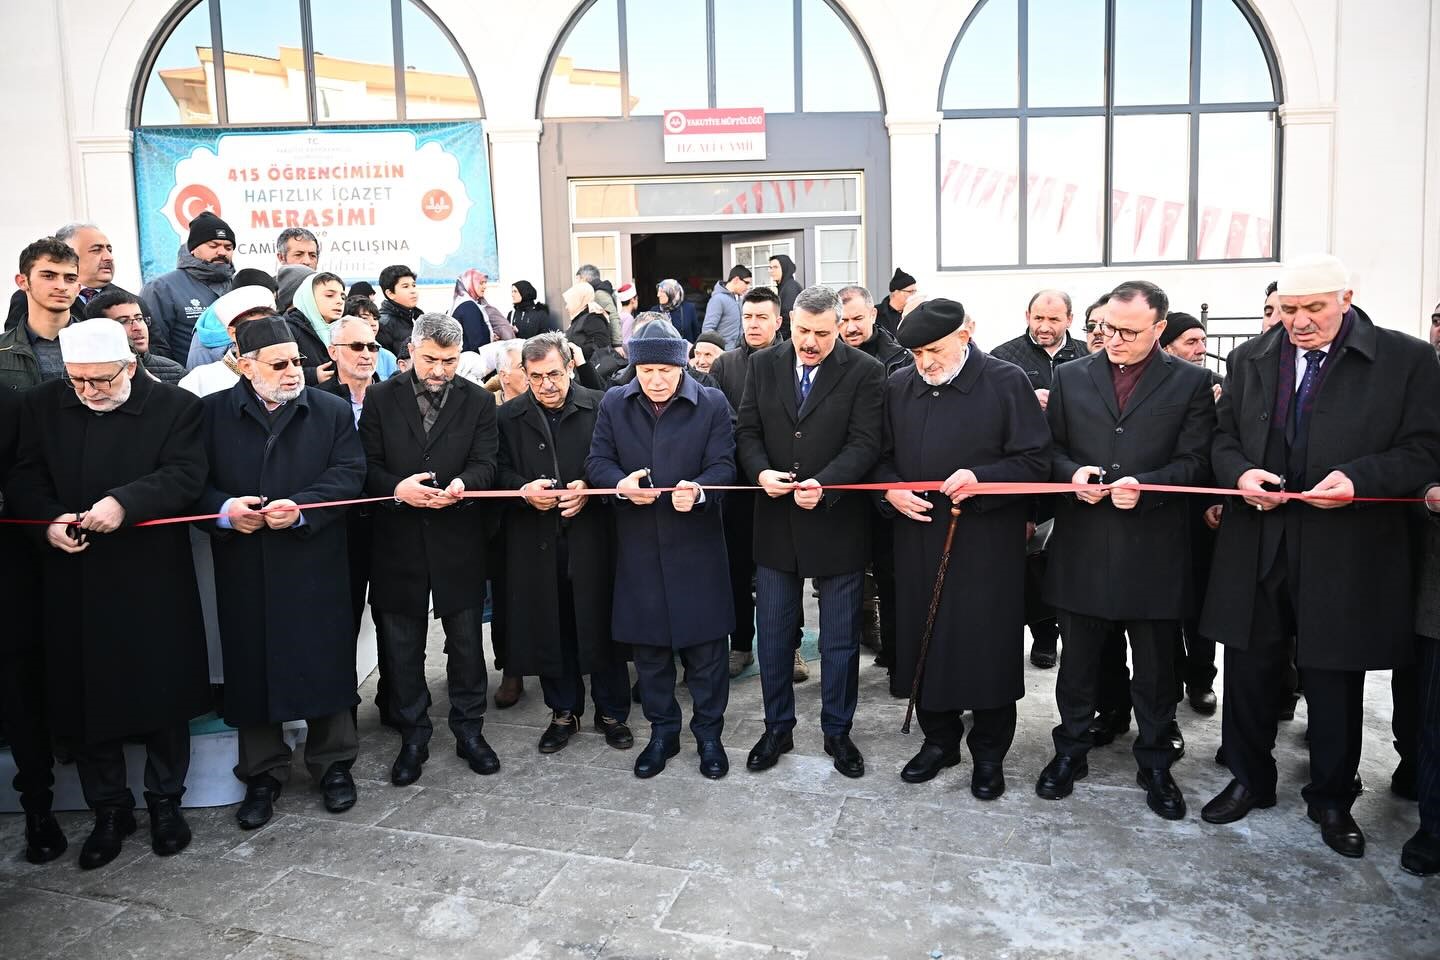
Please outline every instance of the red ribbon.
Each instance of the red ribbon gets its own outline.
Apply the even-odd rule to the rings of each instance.
[[[1116,489],[1115,485],[1050,482],[980,482],[960,488],[968,495],[1031,495],[1088,492]],[[914,492],[934,492],[942,489],[944,481],[902,481],[893,483],[868,483],[834,484],[820,489],[880,492],[895,490],[908,490]],[[1122,488],[1154,493],[1200,494],[1215,496],[1247,496],[1249,492],[1228,488],[1140,483],[1126,486]],[[1362,503],[1424,503],[1426,498],[1334,497],[1318,497],[1296,492],[1267,492],[1265,496],[1284,501],[1289,500]],[[298,504],[300,510],[310,510],[395,501],[391,495],[314,503]],[[536,493],[517,490],[462,491],[460,499],[509,499],[536,496]],[[149,527],[220,519],[224,514],[202,514],[148,520],[131,526]],[[555,496],[599,496],[634,493],[635,489],[591,488],[576,490],[554,488]],[[709,485],[706,490],[748,492],[762,491],[763,487],[748,485]],[[49,526],[53,520],[0,518],[0,524]],[[640,490],[649,493],[665,493],[683,489],[678,487],[647,487]],[[282,512],[297,508],[288,506],[262,508],[254,513]]]

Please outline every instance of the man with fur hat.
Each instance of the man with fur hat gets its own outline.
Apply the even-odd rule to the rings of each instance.
[[[204,309],[231,288],[234,271],[235,236],[229,225],[207,209],[190,222],[188,235],[177,256],[177,268],[150,281],[141,291],[140,296],[157,328],[168,332],[168,342],[154,344],[152,349],[183,364],[188,356],[195,327]]]

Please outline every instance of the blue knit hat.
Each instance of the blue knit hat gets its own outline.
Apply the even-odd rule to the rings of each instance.
[[[626,344],[628,359],[632,365],[661,364],[684,367],[688,364],[690,345],[667,320],[658,320],[637,326],[632,337]]]

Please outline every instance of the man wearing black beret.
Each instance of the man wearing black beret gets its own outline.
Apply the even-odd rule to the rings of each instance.
[[[1039,482],[1048,476],[1049,433],[1027,377],[1017,366],[993,359],[971,343],[971,327],[960,302],[935,298],[916,307],[902,325],[898,341],[913,355],[913,365],[894,374],[886,383],[882,457],[871,478],[878,482],[945,479],[940,492],[887,491],[880,500],[881,512],[895,519],[893,526],[897,604],[894,682],[908,691],[921,671],[917,712],[925,743],[900,773],[905,782],[919,783],[960,762],[961,711],[974,710],[974,723],[967,742],[974,761],[970,790],[980,800],[993,800],[1005,791],[1002,764],[1016,732],[1016,701],[1023,696],[1025,529],[1030,507],[1026,497],[968,495],[966,487],[979,482]],[[953,506],[960,507],[952,553],[925,662],[918,663],[921,639]]]

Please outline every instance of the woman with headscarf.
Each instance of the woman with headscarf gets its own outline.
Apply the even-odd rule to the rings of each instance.
[[[537,302],[537,292],[534,286],[526,280],[519,280],[511,286],[511,296],[513,307],[507,319],[515,331],[515,337],[526,340],[543,332],[558,331],[559,327],[545,304]]]
[[[295,288],[292,306],[284,313],[283,318],[294,336],[301,355],[306,385],[314,386],[335,376],[334,362],[329,359],[330,324],[344,314],[344,281],[336,274],[327,272],[319,273],[307,272]]]
[[[455,285],[451,316],[461,323],[464,334],[461,350],[472,351],[492,341],[514,339],[515,330],[504,318],[500,311],[486,301],[485,296],[488,285],[488,275],[476,269],[468,269],[458,277]]]
[[[701,333],[701,324],[692,305],[686,301],[684,289],[679,282],[673,279],[664,279],[657,286],[658,311],[663,313],[681,337],[693,344]]]
[[[771,279],[775,285],[781,308],[781,324],[779,334],[780,339],[790,339],[790,313],[794,303],[802,288],[795,276],[797,268],[792,259],[786,255],[775,255],[769,258],[769,267]]]

